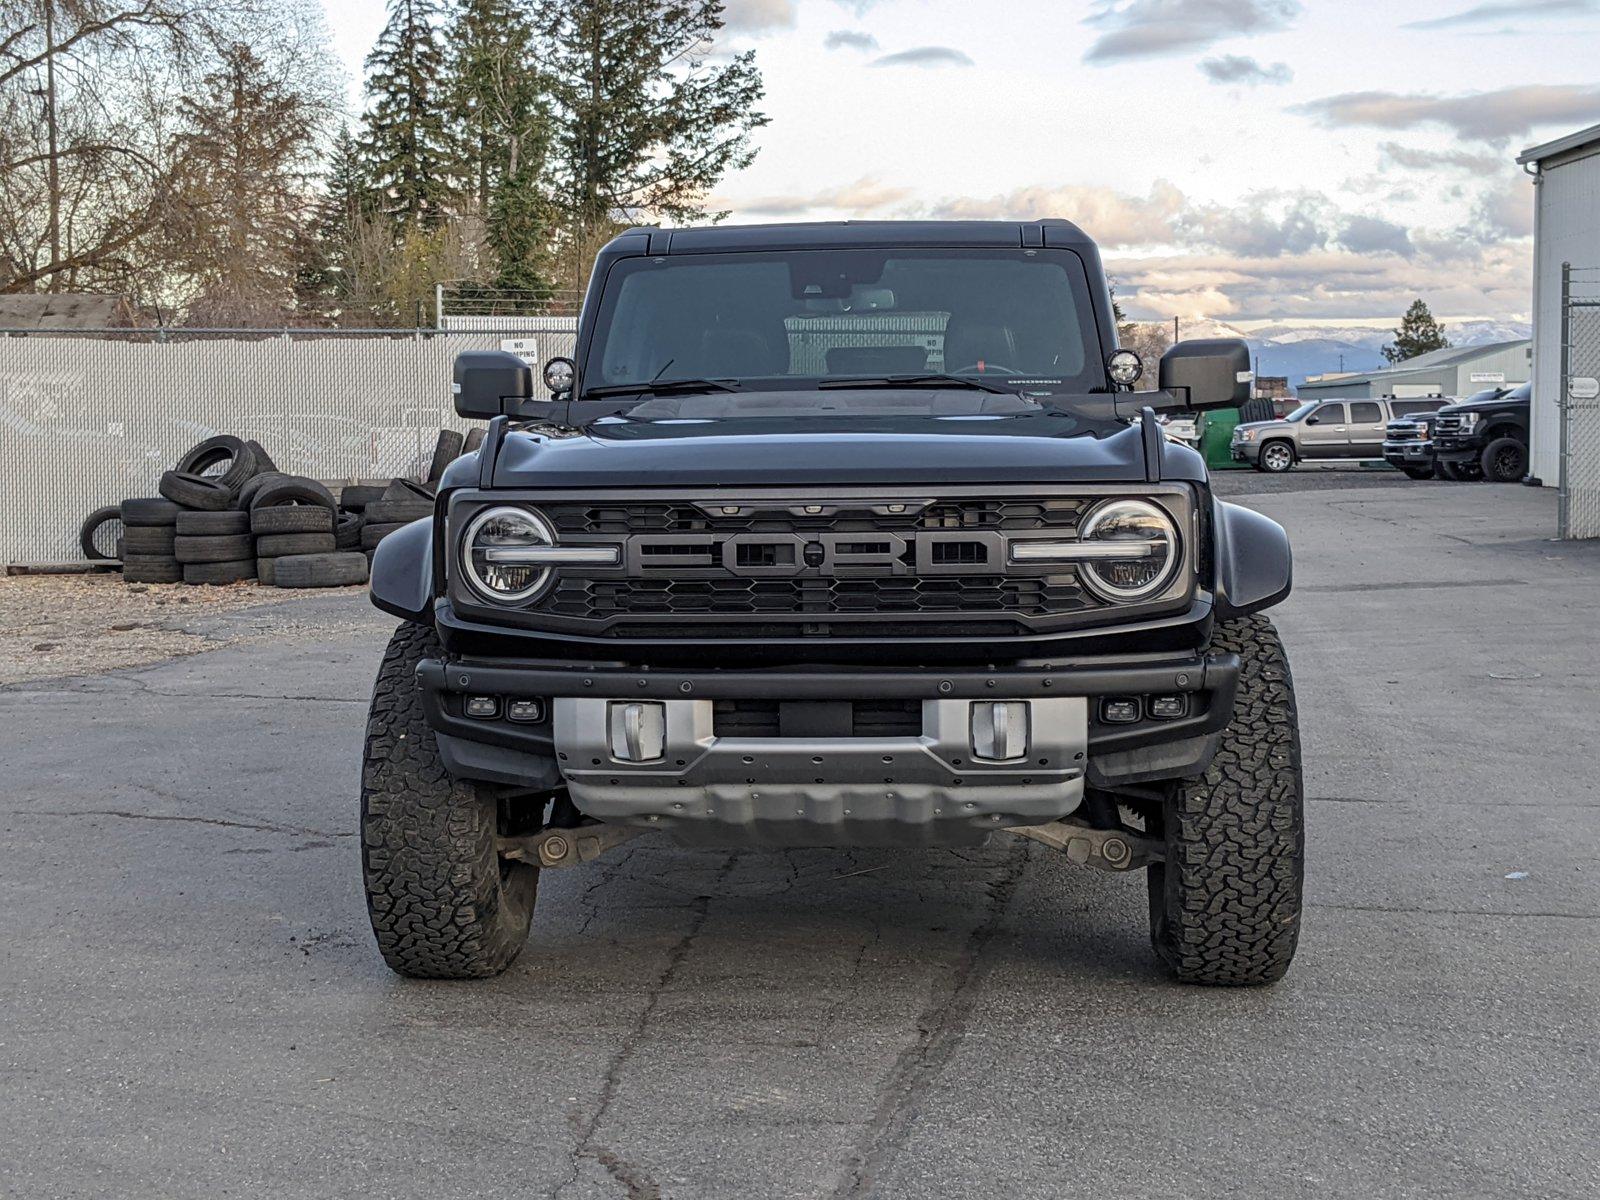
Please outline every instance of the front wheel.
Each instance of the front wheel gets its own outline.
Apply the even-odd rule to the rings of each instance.
[[[1515,438],[1502,437],[1494,440],[1485,448],[1480,458],[1480,466],[1483,477],[1490,482],[1511,483],[1520,481],[1527,472],[1527,447]]]
[[[1217,625],[1210,648],[1240,655],[1241,671],[1232,715],[1217,753],[1203,777],[1182,782],[1165,801],[1162,812],[1166,861],[1147,869],[1152,941],[1155,951],[1175,977],[1185,983],[1236,986],[1272,983],[1284,975],[1295,953],[1300,925],[1304,865],[1303,802],[1300,744],[1292,678],[1279,636],[1269,618],[1256,614]]]
[[[1270,442],[1262,447],[1259,458],[1259,465],[1262,470],[1271,473],[1283,473],[1291,469],[1295,464],[1295,454],[1289,442],[1279,440]]]
[[[403,623],[393,635],[378,674],[369,715],[362,780],[361,827],[363,871],[371,925],[384,961],[399,974],[427,978],[466,979],[496,975],[510,965],[526,943],[536,896],[538,867],[498,855],[499,804],[478,785],[451,777],[442,764],[435,735],[424,719],[415,673],[420,660],[441,654],[433,629]]]

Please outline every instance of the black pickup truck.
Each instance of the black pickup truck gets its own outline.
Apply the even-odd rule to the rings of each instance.
[[[1286,971],[1298,940],[1303,864],[1301,749],[1289,664],[1266,610],[1291,591],[1291,549],[1278,524],[1213,496],[1202,457],[1162,434],[1156,413],[1237,406],[1250,392],[1249,352],[1241,340],[1180,342],[1158,364],[1160,391],[1134,393],[1145,364],[1120,348],[1098,249],[1073,224],[1044,223],[856,223],[624,232],[597,256],[573,356],[547,363],[538,395],[532,369],[510,354],[463,353],[454,369],[457,412],[490,421],[481,448],[448,468],[433,516],[386,537],[373,561],[372,600],[402,620],[378,671],[362,777],[362,858],[372,926],[384,960],[406,975],[468,978],[504,970],[528,938],[539,872],[587,862],[641,831],[709,845],[958,847],[1018,834],[1103,871],[1146,870],[1154,950],[1180,981],[1264,984]]]
[[[1464,402],[1439,409],[1433,429],[1434,454],[1441,472],[1448,478],[1459,480],[1485,480],[1504,483],[1521,481],[1527,472],[1532,384],[1526,383],[1513,388],[1492,388],[1476,394]]]

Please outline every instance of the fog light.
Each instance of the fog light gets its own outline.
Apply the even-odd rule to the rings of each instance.
[[[1101,710],[1102,722],[1109,724],[1125,724],[1137,722],[1140,718],[1140,705],[1138,699],[1128,698],[1116,698],[1103,701]]]
[[[467,699],[465,705],[465,712],[468,717],[479,719],[493,719],[499,715],[499,698],[492,696],[474,696]]]
[[[975,760],[999,762],[1021,759],[1027,754],[1028,734],[1028,704],[1020,701],[980,702],[971,704],[972,755]]]
[[[664,755],[665,727],[665,709],[661,702],[613,702],[608,705],[609,740],[612,757],[618,761],[631,762],[648,762],[661,759]]]
[[[1149,712],[1151,717],[1158,720],[1171,720],[1181,718],[1187,715],[1188,705],[1186,697],[1179,695],[1153,696],[1149,703]]]
[[[536,723],[543,719],[544,715],[542,701],[535,699],[513,699],[508,703],[507,714],[509,720],[519,723]]]

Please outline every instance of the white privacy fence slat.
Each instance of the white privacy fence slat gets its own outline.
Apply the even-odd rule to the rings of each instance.
[[[43,562],[79,558],[78,528],[89,511],[134,496],[154,496],[159,475],[193,444],[223,432],[262,443],[281,470],[333,482],[414,474],[425,468],[439,429],[472,427],[455,415],[450,387],[452,361],[459,350],[496,348],[514,338],[519,352],[543,358],[573,353],[575,321],[557,318],[530,321],[516,330],[363,332],[133,331],[9,334],[0,330],[0,562]]]

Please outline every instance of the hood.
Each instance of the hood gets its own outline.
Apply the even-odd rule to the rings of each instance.
[[[494,487],[570,488],[768,486],[1053,482],[1138,482],[1146,480],[1142,432],[1135,426],[1087,424],[1066,413],[1034,409],[1012,415],[766,418],[725,418],[660,421],[621,420],[595,423],[576,436],[554,437],[525,432],[508,433],[494,465]],[[1162,478],[1204,482],[1205,464],[1193,450],[1168,442],[1162,447]],[[475,470],[444,481],[453,487],[477,483]]]
[[[1235,426],[1235,430],[1263,430],[1271,428],[1289,428],[1292,423],[1282,419],[1273,419],[1275,420],[1242,422]]]

